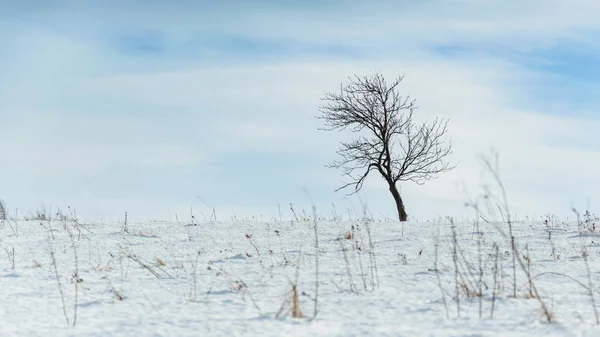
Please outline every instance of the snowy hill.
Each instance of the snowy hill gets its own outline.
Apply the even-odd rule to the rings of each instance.
[[[506,230],[506,224],[460,223],[453,228],[448,221],[437,223],[396,223],[317,220],[318,244],[318,296],[316,286],[315,221],[205,223],[192,226],[182,223],[153,222],[128,224],[127,232],[120,223],[80,223],[73,220],[53,221],[11,221],[2,223],[1,242],[6,254],[0,261],[1,298],[0,315],[0,336],[11,336],[380,336],[600,336],[589,290],[591,280],[596,303],[600,284],[600,237],[573,223],[535,221],[514,223],[514,235],[523,266],[516,265],[517,298],[513,298],[513,260],[510,240],[500,234],[496,227]],[[533,297],[526,270],[530,273],[542,301]],[[547,307],[553,323],[549,324],[541,303]],[[313,320],[315,297],[319,298],[316,316]],[[589,279],[582,251],[589,263]]]

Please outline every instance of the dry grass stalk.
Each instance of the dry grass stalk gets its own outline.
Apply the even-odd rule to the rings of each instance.
[[[286,298],[282,304],[276,315],[277,318],[290,314],[294,318],[300,318],[305,317],[301,309],[298,292],[296,284],[292,284],[291,290],[286,294]]]
[[[8,216],[7,215],[8,212],[5,204],[3,200],[0,200],[0,220],[5,221],[6,221]]]
[[[133,252],[128,251],[122,247],[120,247],[122,253],[130,259],[134,261],[147,270],[157,278],[161,278],[161,275],[156,271],[149,265],[141,260],[139,257],[132,253]]]
[[[319,249],[318,228],[316,208],[314,205],[312,206],[313,218],[314,226],[313,226],[315,238],[315,290],[314,307],[313,316],[310,320],[315,319],[318,313],[318,308],[319,286]],[[298,298],[295,286],[293,290],[294,292],[294,308],[298,308],[300,310]],[[303,314],[299,310],[300,315]],[[296,310],[293,311],[296,313]]]
[[[302,256],[302,253],[300,253],[296,264],[295,277],[293,281],[290,278],[291,290],[286,293],[285,298],[281,306],[276,315],[277,319],[278,318],[283,315],[287,315],[291,312],[291,316],[294,318],[301,318],[304,316],[300,307],[300,303],[297,288],[299,276],[299,272],[300,260]],[[315,307],[316,309],[316,302]]]
[[[452,239],[453,243],[452,250],[452,256],[454,267],[455,298],[456,302],[457,312],[457,316],[460,317],[460,295],[459,290],[460,286],[459,279],[459,275],[460,273],[458,267],[458,257],[457,250],[458,246],[455,226],[452,222]]]
[[[15,268],[15,252],[14,245],[10,251],[8,248],[5,248],[5,252],[6,252],[8,258],[11,265],[11,269],[14,270]]]
[[[486,188],[486,199],[490,205],[495,201],[503,221],[508,227],[508,234],[498,226],[496,228],[503,236],[510,240],[512,254],[513,284],[513,297],[516,297],[516,274],[517,264],[528,277],[531,291],[533,295],[538,301],[546,318],[549,323],[553,323],[553,316],[546,304],[540,295],[538,289],[532,281],[528,267],[524,260],[519,253],[518,247],[512,228],[513,222],[511,216],[506,190],[499,174],[498,157],[496,152],[492,161],[484,156],[480,157],[482,163],[487,172],[491,174],[501,194],[501,198],[498,198]]]
[[[71,242],[71,247],[73,252],[74,260],[74,272],[71,281],[74,285],[75,291],[73,309],[73,326],[75,326],[77,322],[78,305],[79,291],[79,283],[83,282],[83,279],[79,276],[78,261],[78,256],[75,243],[74,236],[70,228],[71,227],[67,227],[67,231]]]
[[[438,283],[438,286],[440,290],[442,297],[442,302],[444,306],[446,315],[446,318],[449,319],[449,314],[445,293],[443,288],[439,271],[438,263],[439,247],[439,240],[440,232],[439,225],[437,229],[437,234],[435,242],[434,251],[435,258],[434,263],[434,268],[436,275]]]
[[[493,318],[495,303],[497,295],[498,286],[498,274],[502,272],[499,270],[498,261],[499,253],[499,249],[498,245],[494,242],[494,248],[495,252],[494,257],[494,264],[493,275],[494,283],[492,296],[492,300],[490,312],[490,318]]]
[[[64,294],[60,280],[60,274],[59,274],[55,256],[54,251],[51,246],[50,248],[50,252],[52,265],[54,270],[56,279],[60,294],[63,312],[67,325],[71,325],[67,314],[66,309]],[[34,263],[37,263],[38,266],[40,266],[38,261],[34,260]]]
[[[585,264],[588,280],[589,292],[591,300],[591,304],[593,308],[596,322],[597,325],[600,325],[600,319],[599,317],[593,290],[593,287],[591,275],[589,267],[588,259],[588,255],[587,251],[583,250],[582,254]]]
[[[193,264],[193,275],[192,273],[193,284],[190,295],[191,301],[196,301],[197,299],[197,269],[201,252],[199,250],[196,255],[196,259],[195,260],[192,264]]]
[[[365,226],[368,238],[369,248],[369,258],[371,279],[372,290],[375,290],[376,286],[378,289],[380,284],[377,265],[376,259],[376,255],[374,245],[372,240],[370,227],[368,223],[369,222],[365,222]]]
[[[292,288],[292,300],[293,304],[292,309],[292,317],[295,318],[301,318],[304,316],[300,307],[300,304],[298,294],[297,287],[295,284]]]
[[[114,295],[115,299],[117,299],[119,301],[123,301],[125,300],[125,296],[116,289],[113,286],[111,290]]]
[[[357,293],[358,293],[358,290],[353,278],[352,272],[348,256],[346,250],[346,249],[342,241],[338,241],[340,245],[341,251],[343,255],[344,263],[349,284],[350,292]]]

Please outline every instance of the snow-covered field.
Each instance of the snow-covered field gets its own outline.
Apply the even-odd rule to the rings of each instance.
[[[300,221],[271,222],[245,221],[197,224],[154,222],[129,224],[126,233],[120,223],[94,223],[67,221],[3,221],[0,240],[4,255],[0,260],[0,336],[404,336],[600,336],[588,288],[589,280],[581,249],[586,251],[596,301],[600,301],[600,237],[593,234],[580,235],[577,222],[533,221],[514,223],[516,242],[525,264],[529,258],[532,278],[555,323],[547,323],[539,301],[531,297],[526,273],[517,265],[517,298],[513,298],[513,272],[510,240],[501,236],[493,224],[481,223],[480,236],[472,223],[456,223],[457,248],[455,266],[453,238],[450,221],[423,223],[398,223],[318,220],[318,314],[313,320],[316,276],[314,220]],[[292,318],[292,288],[295,283],[303,318]],[[76,324],[73,328],[76,284],[78,289]],[[483,297],[472,295],[479,290],[481,268]],[[456,280],[459,284],[460,318],[456,298]],[[56,273],[65,299],[63,308]],[[439,247],[436,273],[436,241]],[[444,291],[443,296],[438,283],[438,276]],[[52,253],[56,260],[56,270],[52,262]],[[496,264],[502,273],[494,273]],[[14,247],[14,269],[11,256]]]

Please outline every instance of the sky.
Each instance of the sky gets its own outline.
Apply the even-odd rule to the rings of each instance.
[[[218,220],[292,218],[291,203],[298,215],[315,205],[320,216],[362,213],[362,203],[376,219],[396,219],[395,207],[385,183],[376,174],[370,177],[357,197],[334,191],[344,181],[339,171],[324,166],[335,159],[338,142],[353,138],[351,132],[324,132],[318,119],[321,96],[338,89],[350,76],[380,73],[390,79],[405,75],[399,90],[417,100],[416,121],[429,121],[436,117],[447,118],[454,151],[449,159],[458,167],[421,186],[410,183],[399,184],[411,220],[426,221],[448,216],[469,217],[465,203],[481,194],[482,186],[492,182],[477,158],[495,151],[499,154],[499,171],[508,194],[509,206],[517,217],[539,218],[548,214],[573,218],[572,208],[600,210],[600,144],[597,140],[600,124],[600,2],[594,0],[500,1],[451,0],[403,1],[160,1],[0,1],[0,196],[11,212],[26,214],[41,209],[74,209],[88,220],[129,218],[140,220],[159,219],[189,221],[191,211],[201,221],[215,209]]]

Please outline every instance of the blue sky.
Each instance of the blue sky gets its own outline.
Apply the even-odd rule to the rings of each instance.
[[[339,211],[358,206],[358,200],[333,192],[342,180],[338,172],[323,166],[334,158],[338,141],[350,138],[351,134],[318,132],[319,95],[334,90],[350,75],[380,72],[389,77],[406,74],[402,89],[417,99],[419,121],[441,116],[450,119],[450,134],[456,146],[452,159],[460,163],[457,169],[423,186],[401,185],[409,215],[424,220],[446,215],[464,216],[465,187],[472,196],[477,192],[483,177],[475,156],[495,147],[500,153],[502,172],[516,214],[535,216],[550,213],[568,216],[572,207],[598,209],[600,180],[594,172],[600,163],[600,149],[595,138],[600,124],[600,81],[600,5],[595,1],[500,1],[429,1],[415,2],[393,1],[360,2],[344,1],[206,1],[107,1],[94,4],[78,1],[43,1],[3,2],[0,18],[0,146],[4,161],[0,168],[0,196],[10,208],[26,212],[42,206],[73,207],[90,219],[117,219],[126,210],[134,219],[167,218],[207,209],[198,196],[215,207],[224,220],[234,216],[277,216],[278,204],[289,218],[289,202],[299,209],[310,207],[303,188],[307,189],[323,215],[330,215],[332,203]],[[362,196],[375,216],[395,218],[394,205],[378,176],[368,179]]]

